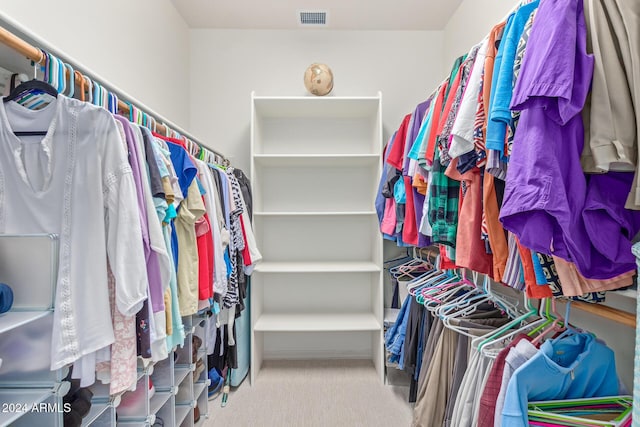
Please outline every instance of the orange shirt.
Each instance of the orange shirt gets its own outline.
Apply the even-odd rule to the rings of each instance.
[[[428,164],[433,164],[434,155],[435,155],[436,138],[438,134],[438,129],[444,101],[444,97],[447,89],[448,83],[445,82],[441,87],[437,95],[433,108],[432,123],[425,151],[425,158]]]

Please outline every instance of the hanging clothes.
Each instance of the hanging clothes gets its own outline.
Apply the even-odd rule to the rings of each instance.
[[[33,233],[57,233],[60,237],[60,255],[54,316],[51,370],[59,369],[83,356],[112,345],[114,338],[109,305],[107,259],[115,277],[117,308],[125,315],[133,315],[139,311],[147,297],[147,282],[134,180],[114,119],[108,111],[59,95],[49,106],[37,111],[29,111],[15,103],[0,103],[0,117],[2,121],[0,158],[2,182],[0,213],[0,232],[22,234]],[[12,131],[33,129],[47,127],[47,135],[37,144],[29,144],[33,137],[16,137]],[[72,255],[82,253],[84,263],[72,262]]]

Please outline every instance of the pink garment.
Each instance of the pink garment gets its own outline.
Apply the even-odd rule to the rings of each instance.
[[[397,217],[396,216],[396,206],[394,198],[387,198],[385,201],[385,209],[383,218],[381,224],[380,228],[382,233],[393,236],[395,233]]]
[[[577,269],[576,265],[553,255],[554,262],[562,288],[564,296],[581,296],[588,293],[606,291],[618,289],[629,286],[633,284],[633,278],[635,270],[630,271],[609,279],[598,280],[585,278]]]
[[[115,279],[109,266],[108,269],[108,281],[110,302],[112,313],[112,318],[115,340],[111,347],[111,361],[99,362],[96,367],[96,370],[98,378],[110,378],[110,394],[112,395],[120,393],[130,389],[137,382],[137,347],[135,321],[135,315],[130,317],[124,316],[120,313],[115,304]]]

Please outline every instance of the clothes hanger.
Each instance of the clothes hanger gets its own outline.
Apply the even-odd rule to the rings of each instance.
[[[440,288],[434,291],[439,293],[437,293],[437,298],[433,298],[427,299],[425,295],[420,295],[419,297],[422,305],[428,310],[433,313],[441,306],[455,299],[459,298],[461,289],[464,293],[467,289],[458,281],[456,286],[449,287],[445,289],[447,283],[443,283],[439,284]]]
[[[531,300],[525,293],[524,296],[524,304],[528,310],[520,316],[514,317],[512,321],[504,325],[496,330],[478,344],[479,351],[482,351],[485,346],[491,346],[521,332],[526,331],[528,326],[535,322],[534,327],[542,323],[546,322],[546,318],[542,315],[542,303],[538,309],[533,304]],[[537,320],[531,323],[525,323],[525,321],[535,316]],[[517,325],[520,329],[513,330]]]
[[[111,93],[111,95],[113,99],[113,110],[111,111],[113,114],[117,114],[119,102],[119,98],[118,97],[115,93]]]
[[[424,287],[429,285],[433,283],[438,280],[446,278],[446,275],[442,272],[438,270],[431,270],[412,280],[407,283],[407,289],[409,293],[414,297],[418,291]]]
[[[548,326],[540,331],[539,335],[533,339],[532,343],[536,346],[540,345],[545,336],[549,335],[549,333],[553,332],[557,333],[566,331],[565,323],[566,324],[562,316],[557,313],[555,307],[555,300],[553,297],[551,300],[552,312],[556,317],[552,323]]]
[[[413,258],[406,262],[390,269],[390,273],[394,275],[397,280],[406,276],[412,279],[415,277],[411,273],[421,268],[425,268],[429,270],[434,268],[432,264],[426,260],[424,260],[417,255],[414,248]]]
[[[97,82],[93,82],[93,93],[92,100],[93,105],[100,106],[101,106],[102,99],[101,95],[100,84]]]
[[[429,281],[429,286],[423,287],[416,292],[416,297],[419,303],[426,306],[429,303],[434,303],[439,304],[444,297],[452,287],[456,287],[460,282],[460,278],[444,272],[439,276],[435,277]]]
[[[55,99],[58,95],[57,89],[51,85],[43,81],[34,79],[20,84],[6,97],[3,98],[3,102],[6,103],[12,101],[18,102],[25,99],[29,96],[33,96],[37,94],[45,94],[50,97]],[[43,136],[47,134],[47,130],[43,131],[16,131],[13,133],[17,136]],[[45,102],[41,98],[39,102]]]
[[[408,247],[406,250],[406,254],[389,260],[384,260],[384,264],[394,263],[395,264],[396,262],[403,263],[411,260],[414,258],[410,255]],[[204,149],[204,150],[207,154],[211,153],[207,151],[209,150]]]
[[[62,63],[64,68],[68,74],[68,78],[69,78],[67,85],[67,92],[65,95],[71,98],[73,98],[75,91],[75,73],[73,67],[69,64]],[[63,80],[64,78],[64,74],[66,73],[63,73]],[[64,90],[63,93],[64,95]]]
[[[446,296],[451,294],[453,292],[458,292],[462,286],[459,285],[466,285],[471,287],[475,286],[466,278],[466,274],[463,270],[456,273],[460,280],[435,285],[427,289],[422,289],[418,302],[422,304],[427,300],[431,302],[441,304]],[[452,292],[451,288],[456,288]]]
[[[473,286],[468,292],[463,294],[446,304],[442,304],[437,310],[436,312],[441,319],[454,312],[455,309],[459,316],[465,315],[475,311],[475,308],[489,299],[488,293],[484,289],[476,287],[477,276],[474,271],[474,281],[472,282]]]
[[[570,315],[571,301],[570,298],[567,302],[565,309],[564,322],[565,331],[561,333],[557,338],[553,338],[552,342],[555,342],[573,335],[583,333],[585,332],[570,325],[569,317]]]
[[[110,104],[111,98],[110,93],[103,85],[102,88],[102,95],[103,97],[102,106],[109,111],[111,111],[110,108]]]
[[[78,71],[74,71],[74,72],[76,84],[76,88],[74,89],[74,93],[80,101],[85,101],[85,97],[86,83],[84,76]]]
[[[459,276],[453,276],[452,280],[446,280],[435,285],[432,292],[429,288],[430,293],[422,296],[422,304],[429,310],[435,314],[442,307],[452,303],[452,301],[457,300],[471,292],[476,292],[476,287],[468,283],[470,282],[461,280]],[[425,298],[428,294],[429,298]]]
[[[12,90],[10,94],[4,98],[4,102],[14,101],[26,108],[33,109],[39,109],[49,104],[53,99],[57,98],[58,92],[57,88],[49,80],[48,66],[45,70],[44,80],[37,80],[37,65],[35,61],[31,61],[34,68],[34,76],[33,80],[23,82]],[[40,50],[46,66],[50,62],[51,58],[47,52]]]
[[[544,316],[542,303],[537,311],[528,298],[525,293],[525,305],[530,305],[530,311],[528,311],[497,330],[477,345],[479,350],[485,357],[495,358],[504,349],[504,344],[496,348],[495,344],[504,343],[517,335],[527,333],[530,329],[535,328],[548,321]],[[536,318],[532,321],[528,322],[525,321],[531,318]]]
[[[93,104],[93,82],[89,77],[85,76],[84,77],[86,84],[87,82],[86,98],[86,102]]]

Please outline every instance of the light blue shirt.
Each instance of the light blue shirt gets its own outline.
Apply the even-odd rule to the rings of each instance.
[[[495,103],[495,99],[496,89],[498,85],[498,79],[502,65],[502,60],[504,52],[505,43],[502,42],[511,29],[515,14],[509,16],[507,21],[494,63],[493,75],[492,76],[489,108],[486,110],[488,115],[486,141],[486,149],[496,150],[503,154],[506,131],[506,124],[502,122],[493,122],[491,119],[491,112]]]
[[[536,0],[519,8],[505,31],[498,52],[500,59],[499,69],[494,71],[492,82],[491,107],[487,129],[487,136],[486,147],[503,153],[507,127],[512,120],[510,105],[513,92],[513,71],[518,45],[530,16],[538,7],[540,1]],[[498,57],[495,62],[498,64]]]
[[[613,350],[598,341],[590,334],[583,333],[545,342],[540,348],[539,352],[514,372],[508,385],[502,415],[502,427],[528,427],[528,402],[538,401],[613,396],[619,394],[619,384]]]

